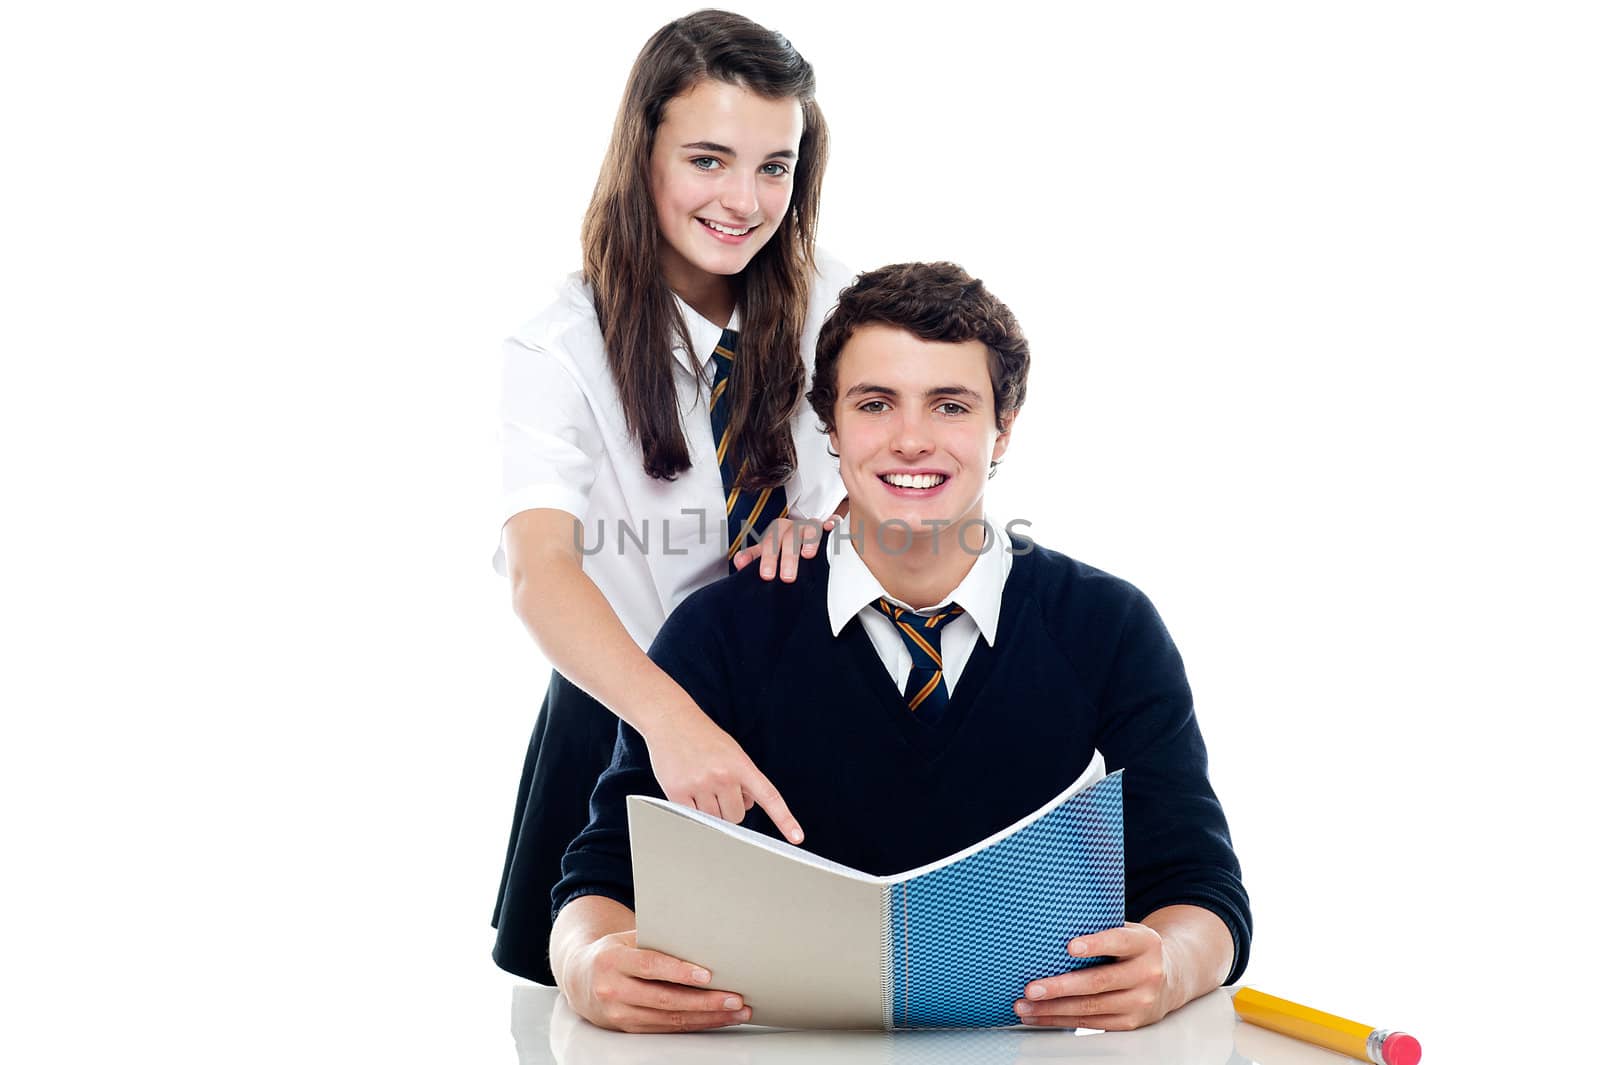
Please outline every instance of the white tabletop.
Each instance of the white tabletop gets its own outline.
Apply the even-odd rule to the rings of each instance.
[[[1155,1024],[1132,1033],[1021,1029],[892,1032],[826,1032],[771,1029],[747,1025],[712,1032],[677,1035],[624,1034],[596,1028],[576,1015],[555,988],[519,984],[513,991],[513,1031],[520,1065],[816,1065],[1003,1065],[1056,1062],[1141,1065],[1347,1065],[1354,1060],[1236,1020],[1227,988],[1203,997]]]

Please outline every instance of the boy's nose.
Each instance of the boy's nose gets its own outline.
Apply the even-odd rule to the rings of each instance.
[[[932,448],[931,440],[920,418],[914,417],[903,417],[898,424],[894,440],[894,448],[899,455],[918,456],[928,453]]]

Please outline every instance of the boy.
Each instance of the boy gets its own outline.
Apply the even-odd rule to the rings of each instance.
[[[957,266],[943,263],[894,265],[860,276],[820,331],[811,402],[838,454],[851,514],[792,585],[743,574],[701,590],[672,614],[650,655],[761,766],[806,830],[809,850],[879,876],[945,857],[1028,814],[1071,782],[1096,748],[1124,778],[1127,925],[1069,943],[1072,954],[1114,956],[1114,962],[1029,983],[1015,1007],[1021,1023],[1114,1029],[1137,1028],[1240,975],[1248,956],[1251,915],[1222,811],[1206,777],[1206,756],[1179,655],[1149,601],[1129,584],[1063,556],[985,527],[982,495],[1024,400],[1029,349],[1010,311]],[[595,789],[589,825],[568,850],[554,897],[559,914],[551,938],[551,965],[575,1010],[598,1025],[633,1031],[698,1030],[749,1019],[737,989],[707,990],[713,976],[691,962],[635,947],[625,795],[659,793],[641,737],[623,726],[612,764]],[[778,835],[763,811],[754,810],[748,827]],[[745,809],[708,810],[739,822]]]

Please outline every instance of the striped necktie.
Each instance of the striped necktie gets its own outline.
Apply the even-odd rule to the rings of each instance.
[[[873,606],[892,620],[911,656],[912,666],[904,694],[908,709],[917,714],[919,719],[930,723],[938,717],[948,703],[949,694],[944,681],[939,631],[942,627],[963,612],[961,607],[953,605],[948,609],[927,617],[895,605],[880,597]]]
[[[713,436],[717,443],[717,457],[725,495],[729,542],[728,555],[729,572],[733,572],[732,557],[740,548],[756,542],[772,520],[787,513],[786,495],[782,485],[747,492],[734,485],[745,464],[741,457],[730,453],[728,431],[732,404],[726,395],[737,349],[737,331],[725,329],[713,354],[715,370],[709,406]]]

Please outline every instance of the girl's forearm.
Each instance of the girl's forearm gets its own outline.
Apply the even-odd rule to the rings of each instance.
[[[633,639],[601,591],[583,570],[571,538],[574,519],[561,511],[533,511],[516,516],[507,526],[507,558],[515,611],[552,667],[640,732],[649,735],[665,721],[694,704],[680,686],[655,665]]]

